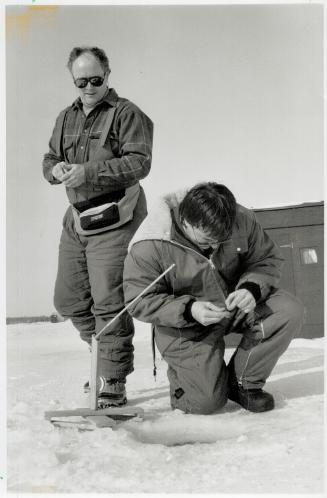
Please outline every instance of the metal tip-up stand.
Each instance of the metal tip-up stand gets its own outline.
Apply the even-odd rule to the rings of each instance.
[[[67,410],[45,411],[45,418],[55,425],[61,427],[77,427],[83,430],[92,430],[96,427],[112,427],[118,423],[133,418],[137,420],[142,420],[144,416],[144,411],[141,407],[130,406],[118,407],[98,408],[99,384],[98,380],[99,376],[99,366],[100,338],[104,331],[108,329],[117,319],[173,268],[176,264],[173,264],[163,272],[109,322],[105,326],[102,330],[92,336],[91,351],[91,366],[90,389],[90,408],[79,408],[71,410]]]

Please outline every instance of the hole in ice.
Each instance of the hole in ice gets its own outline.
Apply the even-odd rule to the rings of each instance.
[[[226,427],[226,421],[220,421],[216,418],[209,418],[209,416],[191,416],[189,415],[181,420],[171,420],[151,422],[144,422],[140,425],[135,425],[125,426],[125,430],[132,434],[137,441],[147,444],[159,444],[170,447],[190,444],[209,444],[228,439],[233,439],[237,440],[244,432],[244,427],[240,427],[240,425],[229,422]]]

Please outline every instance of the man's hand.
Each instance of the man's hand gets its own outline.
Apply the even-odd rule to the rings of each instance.
[[[229,294],[225,302],[227,309],[231,311],[238,308],[246,314],[253,310],[256,306],[256,302],[251,292],[246,289],[239,289]]]
[[[61,180],[63,184],[67,187],[74,188],[78,187],[84,183],[85,183],[85,169],[83,165],[81,164],[66,164],[66,168],[67,172],[66,173],[62,178]]]
[[[58,162],[52,169],[52,173],[53,177],[62,182],[63,176],[65,175],[66,171],[66,163],[64,162]]]
[[[203,325],[206,326],[211,324],[220,322],[222,319],[230,316],[230,313],[224,308],[220,308],[209,302],[196,301],[192,304],[190,312],[194,319]]]
[[[247,314],[253,311],[256,306],[256,302],[251,292],[246,289],[240,289],[230,293],[225,302],[227,309],[231,311],[237,309],[235,317],[232,326],[233,328],[237,328],[238,325],[243,322]]]

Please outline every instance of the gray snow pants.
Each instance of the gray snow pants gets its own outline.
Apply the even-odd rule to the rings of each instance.
[[[130,240],[146,215],[146,202],[144,193],[142,189],[134,213],[133,219],[121,227],[95,235],[85,236],[76,233],[71,207],[69,207],[63,219],[63,228],[59,248],[58,272],[55,287],[54,303],[57,310],[62,316],[70,319],[84,341],[90,344],[92,334],[99,332],[124,307],[123,284],[123,266]],[[133,344],[134,328],[132,319],[126,311],[100,338],[100,351],[99,374],[107,378],[114,378],[123,379],[133,371]]]
[[[194,330],[188,328],[171,330],[171,332],[156,330],[155,335],[155,340],[160,353],[168,364],[168,376],[170,384],[171,408],[178,408],[187,413],[210,414],[223,407],[227,403],[228,372],[224,359],[225,345],[224,336],[226,332],[220,325],[214,325]],[[296,297],[280,289],[270,295],[266,302],[271,314],[265,318],[257,321],[254,328],[243,333],[242,339],[233,356],[235,372],[238,380],[244,388],[262,388],[278,360],[302,325],[303,317],[303,307]]]

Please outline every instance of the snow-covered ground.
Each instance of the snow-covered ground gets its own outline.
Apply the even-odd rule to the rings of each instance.
[[[129,404],[143,407],[146,412],[144,422],[128,421],[113,430],[109,428],[80,432],[75,429],[58,429],[42,418],[45,410],[88,406],[88,400],[82,389],[84,382],[88,380],[90,353],[69,322],[56,324],[46,323],[12,325],[8,327],[8,350],[7,369],[8,391],[7,475],[8,493],[201,493],[296,493],[314,494],[323,492],[323,339],[308,340],[296,339],[280,360],[267,384],[267,390],[274,394],[276,401],[276,410],[261,414],[248,413],[230,400],[222,411],[211,416],[188,415],[170,409],[165,362],[158,359],[158,373],[156,383],[152,376],[152,358],[149,326],[136,323],[135,352],[135,372],[128,377]],[[226,350],[226,359],[231,356],[233,350]]]

